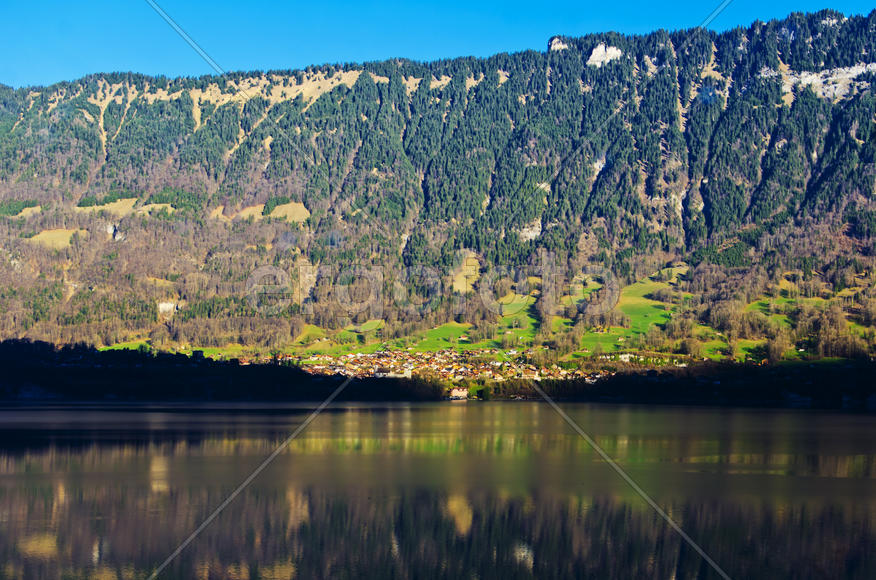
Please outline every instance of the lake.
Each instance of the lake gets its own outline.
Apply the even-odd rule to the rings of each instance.
[[[528,402],[336,405],[321,414],[163,571],[159,578],[244,579],[333,578],[719,578],[718,574],[548,405]],[[0,408],[0,578],[146,578],[309,415],[312,405],[209,405],[197,406],[24,406]],[[562,407],[733,578],[876,578],[876,416],[825,412],[571,404]]]

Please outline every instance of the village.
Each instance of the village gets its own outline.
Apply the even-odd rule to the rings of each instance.
[[[432,352],[419,352],[411,350],[388,350],[365,354],[355,353],[336,356],[319,354],[302,357],[286,356],[287,362],[293,362],[312,374],[349,376],[358,378],[373,377],[404,378],[421,377],[453,382],[472,380],[501,381],[512,379],[535,380],[558,380],[581,379],[593,383],[609,374],[605,372],[589,372],[576,368],[564,368],[557,365],[540,366],[529,363],[527,359],[531,352],[503,351],[488,349],[473,351],[459,351],[448,349]]]

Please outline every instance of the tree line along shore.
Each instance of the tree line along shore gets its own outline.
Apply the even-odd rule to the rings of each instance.
[[[56,347],[45,342],[0,341],[0,362],[5,370],[0,381],[0,399],[11,404],[36,404],[51,402],[248,401],[324,401],[343,381],[350,381],[336,399],[340,401],[438,401],[448,398],[452,389],[463,389],[467,398],[486,400],[541,400],[532,379],[517,377],[501,381],[478,379],[448,381],[433,377],[345,377],[341,375],[314,375],[291,363],[244,364],[176,354],[135,351],[101,351],[85,346]],[[649,369],[635,365],[609,364],[589,375],[562,380],[548,379],[537,381],[541,391],[556,400],[616,403],[719,405],[769,407],[824,408],[854,411],[876,411],[876,364],[868,361],[833,360],[814,363],[795,362],[764,366],[706,362],[682,368]]]

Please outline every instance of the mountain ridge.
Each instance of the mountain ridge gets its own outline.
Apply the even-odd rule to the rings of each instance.
[[[223,288],[267,263],[286,271],[328,263],[378,265],[391,268],[427,265],[456,269],[465,252],[474,252],[483,267],[527,265],[546,252],[564,264],[571,280],[586,264],[600,264],[628,283],[678,259],[746,269],[801,270],[814,259],[824,271],[853,257],[865,272],[874,253],[873,227],[876,223],[876,121],[872,85],[876,77],[876,12],[848,18],[832,10],[715,32],[698,29],[637,35],[610,33],[550,37],[545,50],[421,63],[400,59],[279,71],[170,79],[125,73],[94,75],[41,88],[0,88],[0,215],[0,236],[9,243],[0,269],[7,276],[5,333],[17,335],[15,320],[27,320],[28,331],[44,322],[56,329],[76,326],[72,303],[129,298],[137,307],[120,306],[139,333],[161,324],[156,302],[225,302],[203,318],[252,315]],[[21,296],[38,290],[53,295],[43,321]],[[188,291],[180,281],[158,290],[143,280],[207,278]],[[318,280],[298,302],[320,304]],[[326,316],[323,324],[331,326],[349,317]],[[101,319],[91,309],[81,320]]]

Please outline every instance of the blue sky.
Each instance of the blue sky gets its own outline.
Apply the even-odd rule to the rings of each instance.
[[[549,37],[555,34],[575,36],[610,30],[635,34],[659,28],[676,29],[697,26],[719,4],[719,0],[667,2],[635,1],[605,3],[558,0],[543,2],[448,0],[437,2],[311,0],[301,2],[156,0],[225,70],[254,70],[299,68],[312,64],[367,61],[398,57],[425,60],[471,55],[479,56],[529,49],[544,50]],[[63,1],[26,2],[3,0],[0,15],[0,83],[16,86],[42,85],[95,72],[129,71],[170,76],[196,76],[214,72],[143,0],[71,2]],[[736,0],[709,27],[719,30],[784,16],[791,12],[831,8],[847,14],[868,14],[874,8],[872,1],[824,2],[769,0]]]

